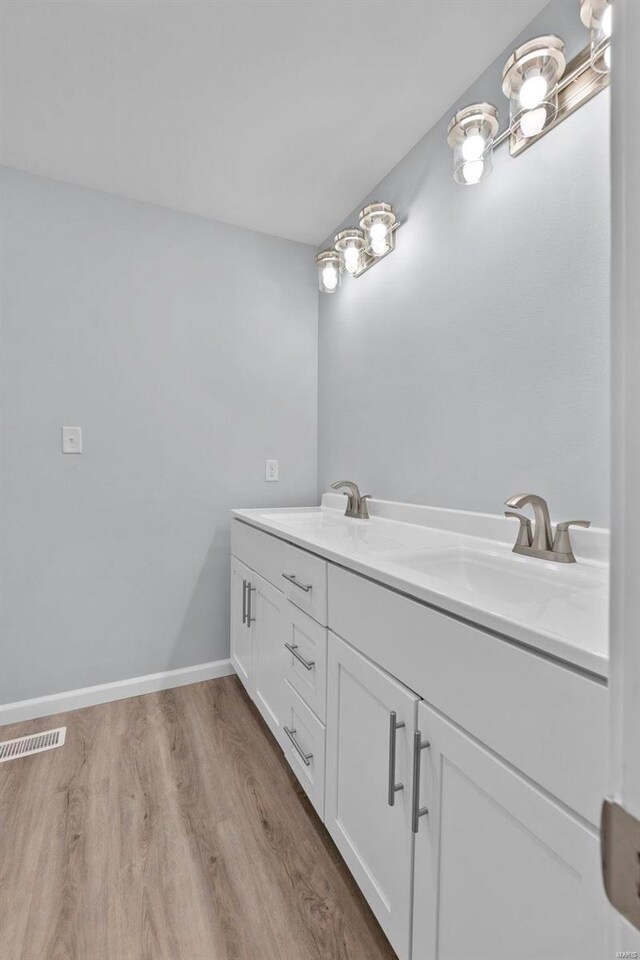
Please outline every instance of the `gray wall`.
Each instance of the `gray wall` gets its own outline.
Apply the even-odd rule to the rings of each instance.
[[[346,283],[338,293],[319,297],[319,483],[322,491],[337,477],[350,476],[376,497],[498,513],[506,496],[529,489],[547,496],[556,519],[583,517],[608,525],[609,151],[609,95],[606,91],[517,159],[511,159],[505,145],[496,150],[494,172],[482,185],[466,188],[453,183],[451,152],[445,141],[449,115],[467,103],[486,99],[497,104],[504,120],[509,108],[499,85],[504,53],[367,198],[394,202],[403,221],[396,252],[360,279]],[[572,0],[554,0],[520,38],[556,31],[565,39],[570,57],[588,40]],[[356,210],[344,223],[356,222]]]
[[[312,251],[305,246],[5,169],[3,175],[2,506],[2,582],[4,590],[2,634],[2,700],[12,701],[228,657],[229,510],[233,506],[316,503],[317,303]],[[85,451],[80,457],[61,455],[60,425],[82,425]],[[280,459],[280,483],[264,483],[264,458]]]

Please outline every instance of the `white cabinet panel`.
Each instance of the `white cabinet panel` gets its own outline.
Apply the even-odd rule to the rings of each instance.
[[[231,566],[230,619],[230,658],[237,674],[250,696],[253,696],[253,632],[247,620],[248,585],[253,574],[243,563],[232,557]]]
[[[321,558],[290,544],[284,544],[283,563],[280,583],[285,594],[293,603],[323,625],[327,625],[327,562]]]
[[[268,581],[279,587],[283,567],[284,553],[288,545],[283,541],[276,537],[254,528],[249,525],[238,520],[233,520],[231,524],[231,544],[232,554],[247,566]]]
[[[326,716],[326,683],[327,629],[322,626],[287,601],[286,620],[286,635],[283,648],[284,660],[284,675],[291,685],[323,723]]]
[[[608,703],[607,686],[508,642],[340,568],[329,565],[330,629],[349,640],[355,647],[400,680],[411,685],[425,699],[594,824],[599,824],[601,802],[606,790]]]
[[[283,594],[261,577],[251,573],[250,589],[251,593],[251,609],[253,637],[253,645],[254,701],[265,721],[278,742],[283,746],[282,722],[283,712],[282,686],[285,661],[283,644],[287,635],[286,612],[289,605]]]
[[[431,746],[421,752],[420,803],[430,811],[420,819],[415,849],[414,929],[413,960],[600,960],[607,955],[605,903],[600,881],[598,840],[596,833],[423,703],[418,707],[418,727]]]
[[[327,750],[325,824],[398,955],[407,958],[410,946],[411,878],[413,839],[410,824],[411,790],[411,743],[415,725],[417,696],[330,632],[328,648]],[[388,789],[390,777],[390,718],[394,711],[397,723],[405,724],[394,735],[396,756],[393,782],[404,786],[393,795],[394,805],[389,805]]]
[[[324,817],[325,775],[325,726],[320,722],[287,681],[283,681],[284,715],[283,727],[284,739],[284,753],[297,777],[321,819]]]

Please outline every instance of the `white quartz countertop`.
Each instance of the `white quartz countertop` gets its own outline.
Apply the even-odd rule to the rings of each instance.
[[[366,521],[344,517],[344,497],[325,494],[322,506],[309,508],[233,510],[235,518],[426,603],[604,678],[608,676],[608,532],[596,529],[576,531],[573,541],[576,564],[553,563],[512,553],[518,522],[499,516],[370,500],[370,519]]]

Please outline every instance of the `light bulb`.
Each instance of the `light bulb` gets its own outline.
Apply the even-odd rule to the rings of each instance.
[[[358,268],[360,260],[360,252],[357,246],[351,245],[345,248],[343,252],[345,271],[350,274],[354,274]]]
[[[605,37],[611,37],[612,31],[612,6],[609,4],[606,8],[601,19],[600,28]]]
[[[322,281],[324,288],[328,291],[332,291],[336,289],[338,282],[338,276],[336,268],[333,266],[325,266],[322,270]]]
[[[476,184],[482,177],[484,169],[484,162],[481,158],[465,162],[462,166],[462,176],[466,184]]]
[[[369,230],[371,245],[371,249],[374,254],[378,256],[385,253],[388,247],[387,238],[387,226],[382,222],[377,222],[372,224]]]
[[[547,118],[547,110],[543,107],[539,107],[525,112],[521,115],[520,122],[520,128],[523,136],[529,138],[539,134],[544,128]]]
[[[461,150],[462,156],[465,161],[476,161],[481,158],[485,148],[485,139],[479,134],[473,134],[466,137],[462,143]]]
[[[519,94],[520,104],[526,111],[538,106],[544,99],[548,90],[548,85],[546,79],[540,74],[536,74],[527,78],[522,85]]]

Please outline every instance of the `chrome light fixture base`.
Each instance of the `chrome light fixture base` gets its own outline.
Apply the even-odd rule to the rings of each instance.
[[[535,38],[516,48],[504,65],[502,80],[503,92],[510,102],[510,131],[522,138],[531,139],[550,127],[556,117],[558,106],[557,87],[566,65],[563,41],[554,34]]]
[[[315,259],[318,269],[318,284],[320,292],[329,293],[334,293],[340,286],[343,263],[340,253],[333,249],[327,249],[317,254]]]
[[[498,112],[495,106],[484,101],[469,106],[457,112],[450,120],[447,132],[447,142],[454,152],[454,180],[463,185],[474,185],[482,181],[491,172],[494,141],[498,130]]]
[[[564,75],[557,86],[558,101],[556,116],[540,133],[533,137],[523,137],[516,131],[506,131],[509,138],[509,148],[512,158],[517,156],[548,133],[574,112],[607,87],[610,82],[610,74],[597,71],[592,65],[590,46],[586,46],[567,65]]]
[[[612,7],[609,0],[580,0],[580,18],[585,27],[590,30],[590,53],[591,65],[596,72],[607,74],[611,68],[611,43],[612,21]]]
[[[365,236],[363,230],[359,228],[348,228],[339,232],[334,239],[334,249],[342,256],[342,268],[344,273],[351,276],[357,276],[361,270],[364,264],[365,252]]]

